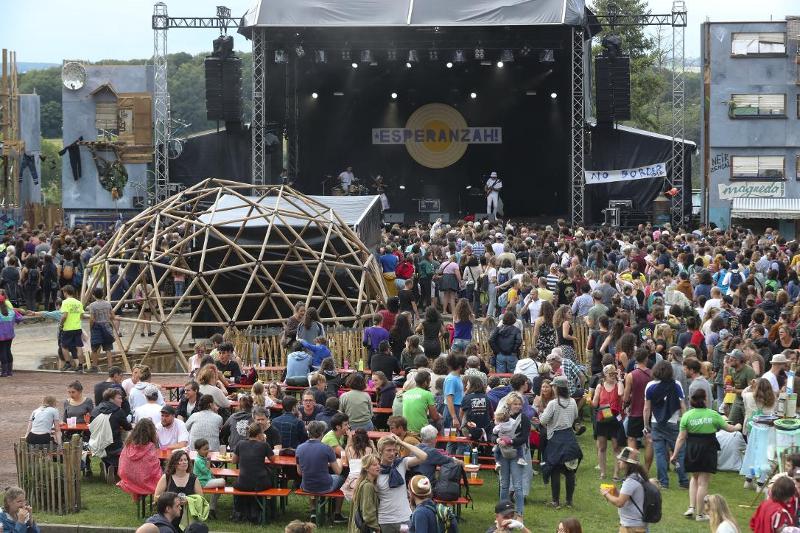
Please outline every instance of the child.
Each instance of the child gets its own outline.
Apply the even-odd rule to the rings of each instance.
[[[511,420],[507,409],[503,408],[495,411],[495,425],[492,431],[496,435],[498,440],[502,438],[507,438],[513,440],[521,419],[521,417],[517,417],[515,420]],[[528,464],[524,457],[523,447],[516,448],[517,458],[517,464],[524,466]],[[503,445],[498,444],[495,451],[499,451]]]
[[[302,347],[312,355],[312,369],[316,370],[320,368],[324,360],[332,357],[331,351],[327,345],[327,339],[321,336],[314,339],[314,345],[304,340],[299,340]]]
[[[193,473],[197,478],[203,488],[217,488],[224,487],[226,483],[224,478],[214,478],[212,475],[208,458],[209,450],[209,442],[205,439],[201,438],[194,441],[194,447],[197,452],[197,456],[194,461]],[[213,494],[211,499],[209,516],[216,519],[216,506],[219,496],[218,494]]]
[[[275,402],[269,397],[265,393],[265,387],[262,381],[256,381],[253,385],[251,389],[251,394],[253,401],[253,405],[266,409],[268,409],[275,405]]]
[[[310,383],[316,404],[324,405],[327,399],[326,388],[326,377],[317,371],[310,376]]]
[[[407,312],[411,313],[412,321],[418,316],[416,300],[415,298],[413,289],[414,283],[413,279],[406,279],[404,282],[403,289],[398,292],[399,308],[399,312]]]
[[[794,526],[794,518],[789,507],[790,503],[796,492],[795,484],[792,478],[781,476],[775,483],[770,492],[769,498],[760,503],[756,511],[750,520],[750,528],[755,533],[778,533],[786,527]]]

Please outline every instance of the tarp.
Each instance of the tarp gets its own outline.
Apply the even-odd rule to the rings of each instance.
[[[585,0],[268,0],[257,0],[244,16],[240,29],[256,27],[356,27],[379,26],[479,26],[560,25],[583,25],[585,18]]]
[[[667,162],[667,175],[671,177],[672,171],[670,163],[672,151],[672,137],[620,125],[615,127],[597,126],[591,130],[591,157],[586,163],[586,169],[625,169]],[[602,221],[601,210],[607,207],[609,200],[628,199],[633,200],[633,211],[650,212],[653,200],[664,190],[665,178],[653,178],[593,185],[585,187],[585,213],[589,223]],[[685,168],[683,185],[684,187],[686,216],[691,216],[691,169],[690,156],[696,149],[696,144],[690,141],[681,140],[684,146]]]
[[[750,219],[800,219],[800,198],[734,198],[732,203],[731,218]]]
[[[379,196],[330,196],[308,195],[309,198],[333,210],[345,224],[354,230],[367,247],[376,247],[380,235],[381,213]],[[223,226],[240,227],[242,219],[258,214],[251,210],[251,206],[235,195],[224,195],[199,218],[201,222]],[[292,213],[312,215],[321,208],[293,197],[291,202],[283,197],[269,196],[260,200],[256,197],[248,198],[264,208],[263,213],[270,214],[275,211],[281,211],[281,219],[276,219],[275,224],[297,227],[305,226],[307,222],[304,218],[290,216]],[[270,222],[268,217],[249,219],[245,225],[247,229],[255,229],[268,226]]]

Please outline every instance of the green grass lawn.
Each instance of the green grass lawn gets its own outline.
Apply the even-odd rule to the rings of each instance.
[[[599,473],[594,468],[597,462],[591,430],[579,438],[586,457],[579,469],[574,509],[554,510],[543,505],[550,499],[548,486],[543,486],[540,476],[535,476],[531,493],[525,511],[525,523],[532,533],[555,533],[559,519],[574,516],[580,519],[585,533],[601,533],[616,532],[618,526],[616,508],[604,501],[599,492]],[[117,488],[107,486],[96,477],[82,484],[84,510],[80,513],[66,516],[37,514],[38,522],[116,526],[137,526],[136,508],[130,497]],[[474,509],[464,508],[460,531],[468,533],[484,533],[493,521],[493,507],[498,500],[497,477],[492,471],[482,471],[481,476],[485,481],[484,487],[474,487],[471,493],[474,499]],[[688,491],[677,488],[677,479],[674,472],[671,476],[671,489],[663,491],[664,503],[662,521],[649,529],[654,533],[679,531],[689,533],[709,532],[708,524],[686,519],[682,515],[688,505]],[[232,497],[221,496],[217,513],[220,520],[210,522],[211,531],[245,532],[266,531],[282,531],[285,524],[294,519],[307,519],[307,499],[290,496],[287,513],[261,527],[239,524],[228,521],[232,504]],[[724,472],[712,477],[711,492],[724,494],[729,503],[742,531],[749,531],[749,518],[755,509],[740,507],[752,503],[755,492],[742,490],[742,478],[733,473]],[[345,526],[329,526],[322,529],[345,531]],[[655,476],[655,463],[651,475]]]

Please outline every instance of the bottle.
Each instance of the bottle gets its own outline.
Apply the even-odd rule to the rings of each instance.
[[[788,396],[794,393],[793,388],[794,384],[795,372],[794,370],[790,370],[787,374],[786,387],[786,392],[787,396]]]
[[[360,359],[358,363],[358,370],[359,372],[363,372],[364,368],[364,363],[363,359]]]
[[[474,447],[471,452],[471,464],[477,465],[478,463],[478,451],[477,447]]]
[[[344,359],[343,366],[344,370],[349,370],[350,364],[349,359]]]

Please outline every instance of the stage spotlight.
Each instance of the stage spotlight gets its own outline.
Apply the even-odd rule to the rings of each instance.
[[[501,61],[505,63],[509,63],[514,61],[514,56],[513,51],[509,49],[506,49],[502,51],[501,56]]]
[[[393,99],[397,99],[398,95],[396,92],[392,92],[391,94],[391,98]]]
[[[298,58],[301,58],[305,56],[305,51],[302,45],[298,44],[295,48],[295,53]]]
[[[360,61],[363,63],[372,63],[373,60],[371,51],[369,49],[365,50],[362,50],[360,54]]]
[[[340,91],[336,91],[332,94],[335,96],[339,96],[338,97],[344,96],[344,93]]]
[[[472,187],[472,185],[467,185],[465,188],[465,190],[470,190]]]
[[[410,62],[406,62],[406,68],[410,69],[411,67],[412,69],[412,64]]]
[[[358,67],[358,63],[354,62],[350,64],[353,69],[357,69]]]
[[[470,94],[470,98],[472,99],[476,99],[477,97],[477,93],[475,92],[471,92]]]
[[[418,53],[416,49],[411,49],[410,51],[409,49],[407,63],[412,63],[410,64],[417,63],[419,60]]]
[[[466,59],[464,51],[459,49],[454,52],[453,61],[455,63],[462,63],[466,62]]]
[[[317,99],[319,95],[318,94],[317,92],[312,92],[311,96],[313,99]]]
[[[406,186],[404,185],[400,185],[399,188],[401,190],[405,190],[406,188]]]
[[[451,62],[447,62],[446,65],[447,68],[450,69],[453,67],[453,63]]]
[[[349,50],[343,50],[341,54],[342,54],[342,60],[345,61],[350,61],[351,57],[351,51]]]
[[[550,94],[550,98],[552,99],[556,99],[558,96],[559,95],[555,92],[553,92]]]
[[[546,49],[541,51],[539,55],[539,59],[540,63],[547,64],[551,64],[555,62],[554,51],[551,49]]]
[[[478,45],[474,51],[474,55],[476,60],[483,60],[485,57],[485,51],[481,45]]]
[[[435,49],[431,49],[433,50],[429,50],[429,60],[432,61],[437,61],[438,59],[438,51]]]
[[[274,62],[279,64],[283,64],[288,63],[288,57],[285,50],[279,49],[274,51]]]
[[[314,54],[315,58],[315,62],[319,64],[323,64],[327,63],[327,58],[326,51],[324,50],[315,50]]]
[[[499,68],[503,68],[504,66],[504,62],[502,61],[498,61],[496,64],[497,67]]]

